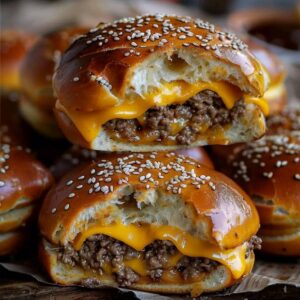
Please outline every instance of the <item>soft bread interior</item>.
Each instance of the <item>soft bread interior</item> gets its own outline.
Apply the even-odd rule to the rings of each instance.
[[[40,249],[41,258],[45,267],[55,282],[66,285],[82,285],[88,287],[117,286],[114,278],[107,276],[103,277],[94,273],[90,273],[78,267],[71,267],[64,264],[57,260],[57,249],[45,240],[43,240]],[[229,286],[233,281],[231,273],[225,266],[219,265],[210,272],[206,273],[200,281],[195,283],[181,284],[161,284],[159,283],[135,284],[130,287],[132,288],[145,291],[153,292],[170,293],[181,294],[190,292],[196,296],[203,292],[209,292],[221,290]],[[253,257],[247,261],[250,270],[253,262]]]
[[[130,81],[127,86],[126,96],[130,97],[132,93],[142,96],[147,94],[154,89],[160,89],[165,82],[169,82],[181,80],[190,83],[197,83],[199,80],[204,82],[217,81],[226,81],[240,88],[243,92],[257,96],[259,96],[256,89],[249,83],[249,79],[241,71],[241,67],[234,64],[229,64],[217,59],[207,58],[190,49],[177,49],[164,52],[153,54],[136,68],[135,68]],[[266,87],[268,83],[267,80],[265,80]],[[263,75],[267,78],[266,74]]]
[[[135,186],[127,185],[120,188],[113,193],[109,200],[103,202],[99,202],[93,206],[80,211],[74,221],[70,224],[69,228],[65,228],[59,225],[54,232],[52,239],[58,244],[60,240],[64,244],[72,242],[79,233],[83,232],[94,225],[99,224],[99,219],[103,225],[108,225],[117,220],[126,225],[141,222],[151,224],[175,226],[190,234],[203,240],[208,240],[210,235],[208,224],[204,220],[192,221],[196,219],[193,215],[195,211],[189,204],[185,204],[181,199],[179,195],[169,194],[162,192],[158,189],[150,189],[139,192]],[[126,196],[130,196],[126,201]]]
[[[241,117],[233,124],[228,125],[221,128],[224,133],[224,143],[229,144],[248,141],[258,138],[264,134],[266,126],[263,114],[257,106],[253,104],[246,104],[246,111],[243,117]],[[129,142],[122,142],[111,139],[109,133],[104,130],[101,130],[97,137],[93,141],[91,147],[92,149],[106,151],[165,151],[188,147],[185,145],[164,145],[159,142],[147,145],[148,144],[136,144]],[[190,147],[203,146],[216,143],[211,137],[218,134],[213,129],[209,129],[205,134],[205,136],[201,136],[193,143],[188,146]],[[219,126],[216,130],[220,130]]]

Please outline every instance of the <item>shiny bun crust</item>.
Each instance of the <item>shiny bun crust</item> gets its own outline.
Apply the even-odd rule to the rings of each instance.
[[[195,236],[209,241],[225,248],[231,248],[241,244],[255,234],[259,226],[258,216],[254,206],[249,198],[235,183],[225,176],[211,169],[205,168],[193,159],[171,153],[151,153],[113,154],[70,172],[47,194],[39,216],[40,229],[43,236],[53,244],[65,245],[69,242],[73,242],[77,234],[83,231],[92,220],[96,220],[105,225],[114,220],[130,223],[129,216],[127,210],[120,207],[120,199],[127,195],[134,194],[137,202],[134,211],[130,213],[136,222],[164,224],[178,227]]]
[[[32,102],[36,105],[43,109],[52,110],[55,102],[55,98],[53,94],[52,83],[52,78],[56,65],[59,64],[60,58],[62,54],[74,40],[84,33],[88,29],[82,28],[69,28],[53,32],[42,37],[38,40],[28,53],[21,67],[21,79],[22,89],[28,101]]]
[[[286,76],[286,72],[285,68],[283,64],[277,56],[269,49],[263,46],[250,37],[242,39],[248,44],[249,50],[262,64],[268,72],[270,76],[270,84],[269,88],[264,95],[264,98],[268,101],[270,110],[269,114],[271,115],[275,113],[281,112],[285,106],[287,102],[287,91],[284,82]]]
[[[98,99],[114,96],[122,100],[130,93],[136,93],[142,95],[149,92],[149,88],[155,88],[160,86],[159,82],[151,82],[142,75],[144,69],[156,59],[159,64],[176,54],[188,63],[192,64],[196,63],[209,65],[206,74],[202,74],[209,80],[226,80],[238,86],[244,91],[252,95],[258,96],[263,95],[268,83],[268,77],[262,66],[249,52],[246,45],[231,33],[226,33],[213,25],[198,19],[193,20],[193,18],[162,15],[147,15],[134,18],[125,18],[109,24],[101,24],[91,30],[83,37],[74,42],[70,48],[64,54],[54,77],[54,88],[60,103],[66,108],[71,108],[84,111],[90,111],[102,109],[104,104]],[[171,71],[165,65],[166,73],[162,76],[161,81],[179,80],[183,72],[173,72],[173,78],[168,77]],[[186,77],[190,80],[198,81],[200,77],[194,74]]]
[[[7,90],[19,90],[20,86],[20,67],[23,60],[26,54],[37,38],[34,34],[26,32],[11,30],[1,30],[0,35],[0,59],[1,63],[0,74],[0,81],[1,83],[0,88]]]
[[[260,215],[261,224],[281,225],[290,226],[300,226],[300,151],[300,141],[297,135],[276,135],[272,136],[267,136],[262,139],[247,145],[237,154],[231,162],[231,166],[232,178],[238,182],[253,199]]]
[[[270,77],[270,85],[275,84],[284,80],[286,76],[286,70],[281,60],[272,51],[261,44],[252,38],[248,37],[243,38],[243,40],[248,46],[249,51],[259,60],[266,69],[267,70]]]
[[[92,150],[82,148],[77,145],[73,145],[64,153],[58,158],[50,168],[51,172],[57,180],[74,168],[85,163],[94,161],[101,158],[105,158],[105,156],[109,153],[105,152]],[[207,153],[203,147],[197,147],[195,148],[191,148],[179,150],[174,153],[176,153],[190,157],[197,161],[203,165],[210,168],[214,168],[213,164]]]
[[[263,241],[262,250],[265,253],[273,255],[286,256],[300,257],[300,226],[291,227],[277,226],[262,226],[261,231],[260,229],[259,234]]]
[[[9,144],[1,144],[0,153],[0,213],[4,213],[12,209],[22,206],[40,198],[51,185],[52,183],[52,176],[48,170],[40,163],[35,159],[28,149],[21,146],[13,146]]]

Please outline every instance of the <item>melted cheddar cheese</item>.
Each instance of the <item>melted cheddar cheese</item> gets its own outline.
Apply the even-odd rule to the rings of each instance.
[[[254,98],[243,94],[241,90],[231,84],[224,82],[199,82],[195,84],[191,84],[183,81],[175,81],[177,82],[166,83],[160,91],[148,94],[146,97],[141,97],[137,96],[133,99],[128,99],[120,104],[116,104],[115,96],[110,102],[111,106],[106,105],[100,111],[86,112],[67,109],[57,101],[56,106],[57,109],[63,112],[70,118],[84,138],[89,142],[92,142],[98,134],[103,124],[110,120],[118,118],[123,119],[132,119],[139,118],[149,109],[154,106],[166,106],[172,104],[182,104],[189,99],[198,93],[207,89],[216,92],[222,99],[226,107],[230,109],[233,107],[236,101],[244,97],[245,101],[249,103],[254,103],[260,107],[264,114],[268,114],[268,104],[261,98]],[[107,101],[100,100],[107,103]]]
[[[165,225],[133,225],[135,224],[125,225],[118,223],[105,226],[95,225],[91,227],[84,232],[79,234],[74,241],[74,249],[79,250],[84,242],[89,236],[97,234],[104,234],[121,241],[138,251],[143,250],[146,246],[150,244],[155,240],[167,240],[172,242],[176,247],[180,253],[179,256],[175,256],[169,261],[170,266],[175,265],[179,258],[180,260],[180,255],[184,255],[192,257],[205,257],[217,261],[229,269],[235,279],[239,278],[245,273],[247,266],[245,256],[247,247],[245,243],[242,245],[233,249],[225,250],[220,249],[218,246],[196,238],[178,228]],[[147,267],[141,259],[138,258],[127,262],[127,265],[140,274],[146,274]]]

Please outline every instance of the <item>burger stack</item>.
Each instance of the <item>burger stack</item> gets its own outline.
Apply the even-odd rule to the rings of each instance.
[[[56,120],[63,134],[75,145],[52,168],[61,179],[46,196],[41,210],[39,223],[42,239],[40,250],[41,261],[50,276],[55,282],[66,285],[79,284],[90,287],[108,285],[165,293],[191,293],[196,296],[202,292],[217,291],[230,286],[239,281],[251,271],[254,261],[253,249],[259,247],[260,239],[255,235],[259,227],[258,214],[251,200],[237,184],[214,169],[208,159],[201,164],[203,150],[187,150],[193,147],[218,143],[225,144],[247,141],[260,137],[265,131],[265,116],[269,108],[262,98],[268,84],[268,76],[261,64],[249,52],[246,45],[236,37],[206,22],[185,17],[158,15],[148,15],[118,20],[109,24],[101,24],[78,39],[63,53],[53,78],[54,92],[57,98],[54,109]],[[199,156],[195,160],[189,156],[191,152]]]
[[[20,77],[19,72],[21,63],[29,48],[36,38],[33,35],[21,32],[3,31],[0,37],[1,60],[0,115],[0,256],[15,252],[26,245],[37,232],[29,226],[37,220],[37,210],[40,205],[40,201],[53,182],[52,174],[35,158],[28,147],[28,140],[29,136],[23,121],[18,113],[18,103],[20,96]]]
[[[39,214],[40,246],[40,261],[53,281],[60,284],[93,287],[108,285],[162,293],[191,293],[194,297],[204,292],[219,291],[240,281],[251,272],[255,259],[253,250],[261,248],[261,239],[256,235],[258,231],[263,240],[263,251],[274,254],[299,255],[299,127],[298,111],[281,112],[286,102],[283,68],[269,52],[249,41],[255,57],[244,42],[234,35],[200,19],[156,14],[121,19],[110,23],[102,23],[87,32],[83,29],[64,29],[41,38],[27,55],[21,71],[23,97],[18,104],[22,115],[41,134],[56,138],[62,133],[73,145],[54,162],[50,169],[57,181],[45,197]],[[214,159],[213,164],[202,146],[210,145]],[[56,148],[57,140],[53,140],[50,147]],[[215,170],[214,165],[219,169],[229,177]],[[276,115],[267,118],[269,112]],[[260,139],[267,131],[267,137]]]

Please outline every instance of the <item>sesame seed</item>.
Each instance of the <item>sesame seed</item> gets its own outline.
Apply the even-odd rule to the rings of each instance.
[[[70,208],[70,204],[68,203],[64,206],[64,210],[68,210]]]
[[[75,193],[70,193],[68,196],[68,198],[74,198],[75,197]]]
[[[295,173],[293,178],[296,180],[300,180],[300,173],[296,173],[296,175]]]
[[[55,208],[53,208],[51,211],[52,215],[53,214],[58,210]]]
[[[69,180],[66,184],[68,186],[72,185],[73,184],[73,180]]]
[[[79,81],[79,77],[74,77],[73,80],[75,82]]]
[[[0,187],[1,187],[5,186],[5,182],[4,181],[0,181]]]

